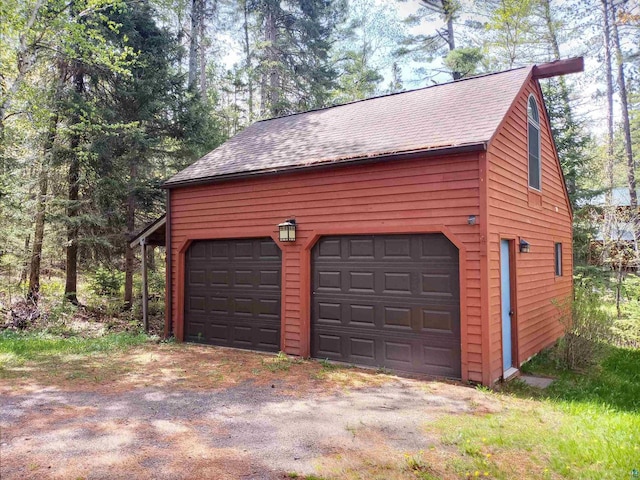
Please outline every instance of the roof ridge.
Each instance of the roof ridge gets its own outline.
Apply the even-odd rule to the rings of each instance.
[[[264,119],[258,120],[253,124],[266,122],[314,112],[327,110],[359,103],[398,95],[406,94],[463,82],[465,81],[474,80],[490,76],[502,74],[533,67],[533,65],[524,65],[526,66],[517,67],[506,70],[485,73],[446,82],[398,92],[394,92],[356,100],[324,107],[320,107],[312,109]]]

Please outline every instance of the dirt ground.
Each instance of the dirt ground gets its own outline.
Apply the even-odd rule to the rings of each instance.
[[[387,373],[350,368],[338,368],[324,363],[211,347],[166,344],[146,345],[122,354],[61,358],[0,369],[0,479],[207,479],[281,479],[314,474],[324,478],[344,478],[345,472],[358,471],[358,464],[379,464],[380,478],[416,478],[415,473],[404,467],[408,455],[429,449],[436,440],[428,437],[424,425],[446,414],[498,412],[503,406],[495,397],[464,385],[432,380],[401,378]]]

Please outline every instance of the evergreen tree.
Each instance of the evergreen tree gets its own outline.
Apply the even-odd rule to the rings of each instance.
[[[337,25],[342,20],[345,9],[344,1],[308,0],[250,0],[250,9],[257,17],[262,33],[262,42],[256,54],[258,65],[257,69],[261,79],[261,116],[276,116],[323,106],[328,102],[329,94],[335,82],[335,73],[329,61],[329,54],[332,36]]]

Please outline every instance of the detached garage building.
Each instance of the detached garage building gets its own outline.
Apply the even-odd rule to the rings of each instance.
[[[167,330],[180,340],[322,358],[486,383],[514,374],[522,362],[557,339],[562,331],[555,302],[568,298],[572,291],[572,213],[537,79],[582,70],[582,58],[507,71],[255,123],[166,182],[168,191],[167,228],[168,269]],[[288,220],[296,241],[280,241],[278,225]]]

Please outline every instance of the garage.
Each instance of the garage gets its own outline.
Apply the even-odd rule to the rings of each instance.
[[[280,351],[281,273],[281,251],[271,238],[256,238],[254,239],[206,240],[194,241],[187,249],[185,267],[185,332],[184,337],[186,341],[263,351]]]
[[[458,250],[443,234],[423,234],[419,235],[384,235],[328,236],[320,238],[312,252],[312,312],[311,317],[312,353],[314,357],[416,373],[461,378],[459,266]]]

